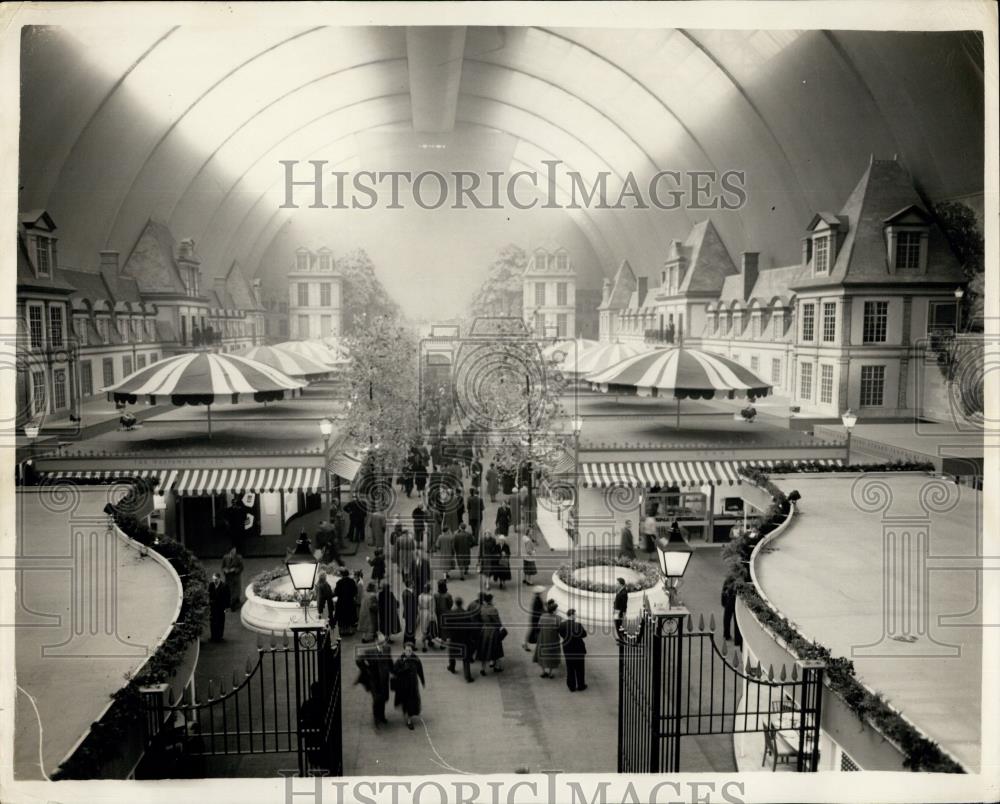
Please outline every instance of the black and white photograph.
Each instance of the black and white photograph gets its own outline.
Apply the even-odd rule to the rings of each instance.
[[[3,112],[0,472],[0,800],[61,802],[554,802],[994,801],[1000,798],[998,523],[998,270],[997,5],[987,2],[748,2],[674,3],[9,3],[0,8],[0,89]]]

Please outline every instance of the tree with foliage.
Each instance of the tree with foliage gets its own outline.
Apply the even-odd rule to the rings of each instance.
[[[470,312],[473,317],[484,316],[520,316],[522,309],[522,289],[523,275],[527,265],[528,257],[524,250],[515,244],[508,244],[500,249],[495,260],[489,267],[486,279],[474,297],[470,307]]]
[[[962,313],[963,329],[968,330],[981,325],[984,314],[984,297],[985,285],[984,262],[984,237],[975,213],[969,206],[960,202],[946,201],[935,205],[934,211],[940,226],[954,253],[959,260],[969,284],[962,302]]]
[[[376,275],[374,264],[364,249],[356,249],[338,258],[336,266],[343,279],[342,318],[344,335],[354,334],[364,323],[380,316],[399,317],[400,313],[398,305],[390,296]]]
[[[357,317],[355,330],[345,339],[351,356],[348,378],[350,396],[344,430],[366,452],[369,467],[379,473],[390,474],[402,465],[411,445],[416,443],[419,426],[418,415],[418,355],[416,335],[393,315],[362,314]]]

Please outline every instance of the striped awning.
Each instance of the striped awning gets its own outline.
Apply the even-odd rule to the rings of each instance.
[[[147,479],[157,479],[156,493],[161,493],[169,487],[177,475],[177,470],[161,469],[117,469],[115,470],[66,470],[46,471],[41,473],[48,481],[83,480]]]
[[[185,469],[180,471],[172,490],[181,495],[205,495],[244,491],[267,492],[291,492],[298,491],[315,492],[323,487],[322,468],[298,467],[294,468],[222,469]]]
[[[356,476],[362,463],[361,456],[343,452],[336,455],[330,460],[329,467],[330,471],[347,481],[352,481]]]
[[[791,463],[795,465],[810,464],[833,466],[844,465],[841,459],[821,459],[817,460],[746,460],[712,461],[638,462],[618,462],[584,463],[582,467],[584,486],[603,488],[614,486],[640,487],[659,486],[695,487],[706,485],[737,485],[741,483],[740,468],[757,468],[766,470],[781,464]]]

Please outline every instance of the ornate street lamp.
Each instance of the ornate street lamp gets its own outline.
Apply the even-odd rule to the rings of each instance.
[[[330,478],[328,466],[329,454],[329,443],[333,430],[333,421],[327,417],[320,420],[319,425],[324,444],[323,457],[323,468],[325,483],[325,505],[328,516],[331,505],[331,499]]]
[[[842,423],[846,431],[846,463],[850,463],[851,432],[857,421],[857,416],[850,408],[842,414]]]
[[[664,578],[664,588],[668,595],[670,608],[674,608],[677,602],[677,589],[685,573],[692,554],[692,549],[685,540],[679,529],[672,529],[669,538],[659,537],[656,541],[656,545],[660,571]]]
[[[958,335],[961,329],[962,300],[965,292],[963,288],[960,286],[954,290],[954,296],[956,300],[956,317],[955,334]]]
[[[307,534],[303,530],[300,534],[294,550],[286,559],[285,563],[294,589],[300,593],[304,620],[307,620],[308,604],[306,593],[314,587],[318,568],[318,562],[312,552]]]
[[[573,546],[574,550],[578,546],[580,529],[579,521],[580,497],[580,462],[579,458],[580,446],[580,438],[584,425],[584,421],[582,417],[578,416],[572,420],[572,427],[574,438],[574,487],[573,510]]]

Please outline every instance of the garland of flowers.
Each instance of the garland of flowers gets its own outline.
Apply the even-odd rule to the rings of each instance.
[[[629,569],[641,575],[639,581],[627,582],[625,587],[628,592],[644,591],[657,585],[661,580],[659,572],[656,567],[647,562],[634,559],[623,558],[609,559],[593,558],[576,561],[572,567],[564,565],[557,571],[557,577],[568,586],[586,591],[605,593],[616,593],[619,588],[617,582],[611,583],[589,579],[583,579],[575,576],[575,570],[593,566],[615,566]]]
[[[729,568],[726,583],[732,585],[746,606],[765,629],[778,636],[794,656],[801,659],[819,659],[825,662],[828,685],[862,721],[867,721],[900,748],[904,755],[904,766],[912,771],[947,773],[965,773],[964,769],[944,753],[936,743],[926,738],[887,703],[882,694],[871,690],[857,678],[853,662],[844,657],[834,657],[826,646],[804,638],[792,624],[759,595],[750,578],[749,561],[754,548],[766,534],[778,527],[786,519],[793,492],[787,496],[758,469],[741,469],[741,473],[752,482],[770,492],[774,500],[764,517],[756,535],[745,534],[724,547],[721,553]],[[884,466],[874,469],[868,464],[860,471],[883,471]],[[905,464],[924,471],[926,464]]]
[[[89,733],[73,754],[54,773],[52,780],[96,778],[100,770],[119,754],[125,741],[131,739],[136,726],[145,716],[140,688],[148,685],[167,682],[172,678],[184,660],[190,644],[201,637],[208,615],[208,576],[196,556],[182,545],[172,540],[156,540],[155,535],[144,523],[134,517],[115,514],[115,523],[125,534],[158,553],[168,560],[180,578],[183,590],[180,612],[168,635],[135,676],[127,676],[129,682],[111,695],[113,703],[100,720],[93,723]]]

